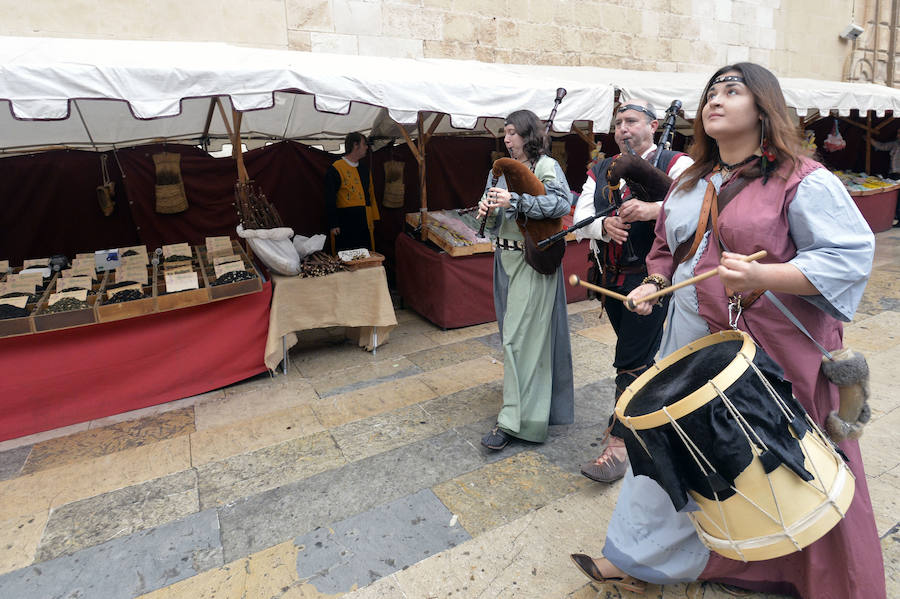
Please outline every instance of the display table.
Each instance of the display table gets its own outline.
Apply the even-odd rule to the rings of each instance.
[[[373,350],[387,339],[389,332],[397,323],[388,289],[384,268],[379,266],[351,271],[338,272],[327,276],[304,278],[273,275],[274,290],[269,319],[268,339],[265,350],[265,365],[272,371],[286,356],[286,349],[297,343],[296,331],[335,326],[348,327],[347,335],[369,350]]]
[[[397,237],[395,248],[396,256],[397,284],[404,304],[442,328],[454,328],[494,321],[496,317],[493,302],[493,253],[477,254],[469,256],[453,257],[413,238],[406,234],[402,234]],[[563,271],[566,277],[574,273],[584,280],[587,274],[589,245],[588,240],[580,242],[569,242],[563,260]],[[565,284],[568,303],[586,299],[586,289],[580,286],[574,287]]]
[[[187,308],[117,321],[30,335],[0,339],[0,361],[3,371],[0,381],[0,441],[167,402],[217,389],[265,371],[263,357],[269,320],[271,284],[267,282],[259,292]]]
[[[874,233],[882,232],[891,228],[896,212],[898,197],[898,187],[896,186],[885,191],[873,190],[849,193]]]

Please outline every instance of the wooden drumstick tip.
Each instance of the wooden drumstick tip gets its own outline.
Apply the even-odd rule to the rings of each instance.
[[[630,298],[627,298],[624,303],[628,309],[633,311],[634,310],[636,305],[634,301]]]
[[[569,282],[570,286],[576,286],[578,285],[580,281],[579,277],[575,274],[571,274],[569,278]]]

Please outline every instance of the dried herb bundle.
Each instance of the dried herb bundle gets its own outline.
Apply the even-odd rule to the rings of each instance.
[[[268,229],[285,226],[277,210],[267,199],[265,195],[254,186],[252,181],[246,183],[236,182],[235,187],[235,204],[240,222],[244,229]]]

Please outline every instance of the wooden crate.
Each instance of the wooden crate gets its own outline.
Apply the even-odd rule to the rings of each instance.
[[[56,313],[47,312],[49,294],[45,294],[39,306],[32,316],[35,332],[42,332],[92,324],[97,322],[95,308],[96,296],[87,296],[88,308]]]
[[[209,290],[210,301],[214,301],[262,291],[262,279],[251,259],[237,240],[232,239],[233,253],[241,257],[248,272],[254,275],[253,279],[238,281],[234,283],[215,285],[210,284],[216,280],[213,262],[208,258],[205,245],[195,246],[195,254],[199,256],[204,284]]]
[[[170,293],[166,293],[165,282],[165,278],[162,269],[155,269],[156,274],[155,278],[154,291],[156,302],[156,307],[158,311],[164,311],[189,307],[210,302],[209,290],[205,285],[205,279],[202,273],[198,272],[198,278],[199,288],[195,289]]]
[[[31,314],[37,304],[26,304],[26,309],[30,313],[24,317],[12,318],[0,320],[0,338],[21,335],[30,334],[34,332],[33,325],[33,320]]]
[[[99,298],[95,304],[98,322],[106,322],[141,316],[150,314],[156,311],[156,300],[154,296],[154,286],[150,277],[150,284],[142,287],[145,298],[130,301],[107,304],[103,303],[105,299],[106,290],[104,286]]]
[[[350,261],[343,261],[342,263],[345,268],[350,271],[354,271],[360,269],[381,266],[385,258],[384,256],[376,252],[370,252],[370,256],[367,258],[363,258]]]

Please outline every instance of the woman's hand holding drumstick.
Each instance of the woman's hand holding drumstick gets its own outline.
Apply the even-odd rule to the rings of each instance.
[[[707,271],[661,290],[656,290],[656,286],[652,284],[641,285],[630,293],[626,299],[625,306],[630,310],[642,315],[648,315],[652,309],[651,302],[660,297],[684,287],[695,284],[713,276],[720,274],[724,269],[728,272],[725,266],[719,266],[718,268]],[[747,256],[735,254],[729,254],[728,259],[732,261],[732,266],[737,262],[749,263],[760,259],[768,255],[764,249]]]
[[[582,281],[575,275],[570,276],[569,281],[572,286],[581,285],[602,294],[622,301],[628,309],[642,315],[649,315],[653,306],[652,301],[685,286],[692,285],[723,272],[728,277],[749,284],[754,280],[753,273],[755,269],[751,268],[743,269],[739,263],[751,263],[768,255],[764,249],[748,256],[742,256],[738,254],[726,254],[723,259],[731,268],[724,265],[660,290],[653,283],[644,284],[634,289],[627,297],[598,286]],[[757,288],[752,285],[744,289],[742,284],[740,291]]]

